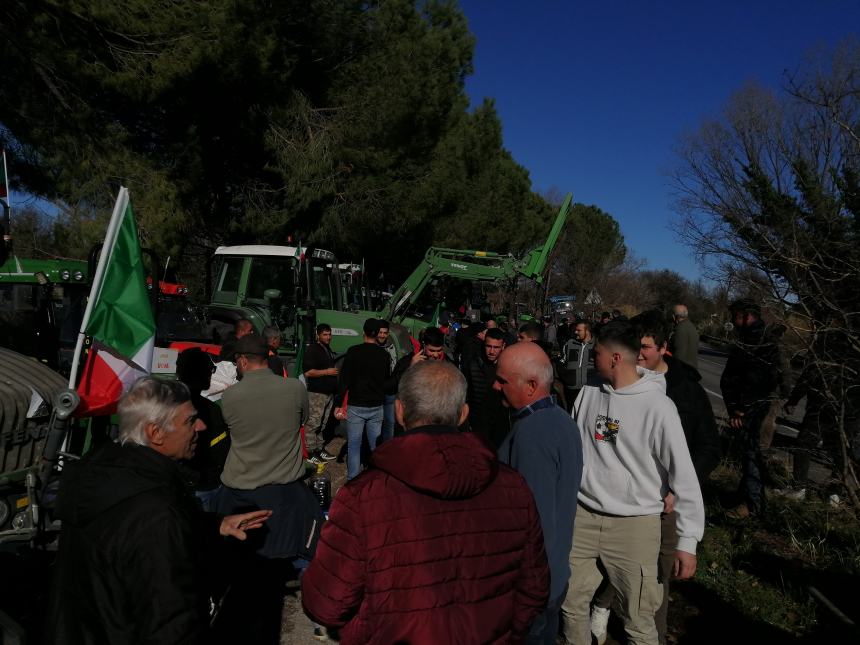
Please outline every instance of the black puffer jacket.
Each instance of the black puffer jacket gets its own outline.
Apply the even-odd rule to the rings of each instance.
[[[63,524],[49,608],[46,643],[56,644],[179,644],[204,642],[207,619],[207,587],[203,572],[202,553],[206,551],[205,535],[217,540],[217,518],[199,512],[173,461],[147,447],[132,445],[124,447],[111,443],[76,463],[69,464],[64,472],[56,510]]]
[[[773,396],[780,381],[779,364],[779,347],[776,341],[767,334],[764,322],[759,320],[750,326],[739,330],[739,337],[735,344],[731,347],[724,371],[721,378],[720,385],[726,406],[730,415],[738,411],[746,412],[753,405],[769,401]]]
[[[464,367],[463,372],[467,382],[467,402],[469,406],[469,428],[484,439],[495,449],[499,447],[510,431],[511,426],[509,410],[503,406],[501,393],[493,389],[497,365],[489,363],[479,355],[474,355]]]
[[[701,376],[695,368],[672,356],[665,354],[664,359],[670,369],[665,375],[667,387],[666,394],[674,402],[679,414],[695,470],[701,486],[719,462],[721,455],[720,440],[711,404],[706,393],[700,384]]]

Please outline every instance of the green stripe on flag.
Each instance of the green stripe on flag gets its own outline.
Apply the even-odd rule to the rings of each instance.
[[[132,207],[130,201],[127,205],[112,249],[104,248],[102,252],[110,253],[107,263],[103,281],[85,333],[130,359],[154,336],[156,328],[146,287],[145,274]],[[148,371],[150,366],[146,364],[143,368]]]

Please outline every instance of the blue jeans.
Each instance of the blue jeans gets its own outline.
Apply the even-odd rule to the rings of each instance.
[[[384,416],[383,406],[369,407],[363,407],[348,405],[347,422],[348,453],[347,458],[347,479],[351,480],[360,473],[362,436],[366,432],[371,452],[375,449],[377,441],[380,435]]]
[[[555,645],[559,629],[561,605],[566,596],[567,588],[556,599],[549,599],[546,609],[535,618],[526,637],[525,642],[526,645]]]
[[[386,395],[385,402],[383,407],[384,411],[384,416],[382,430],[382,438],[383,442],[393,438],[395,430],[395,402],[397,398],[397,395]]]
[[[743,455],[742,460],[742,475],[740,485],[740,491],[750,511],[756,513],[761,512],[764,501],[764,490],[763,479],[765,475],[766,465],[760,444],[761,428],[770,406],[769,400],[751,405],[743,419],[742,436]]]
[[[204,511],[208,513],[213,513],[215,510],[217,502],[217,497],[222,487],[220,484],[217,488],[205,491],[195,491],[195,495],[199,501]]]

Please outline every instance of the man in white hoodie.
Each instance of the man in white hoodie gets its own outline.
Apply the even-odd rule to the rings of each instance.
[[[657,574],[660,543],[660,515],[664,507],[664,498],[670,490],[674,493],[678,538],[673,574],[681,580],[693,576],[696,566],[696,547],[704,531],[704,509],[700,490],[677,410],[665,393],[665,377],[637,367],[641,339],[636,328],[628,322],[614,322],[601,327],[595,348],[595,369],[607,383],[583,388],[574,405],[573,414],[581,433],[584,465],[570,557],[571,574],[567,596],[562,606],[565,642],[587,645],[591,642],[589,603],[603,578],[601,564],[617,594],[628,643],[656,645],[658,641],[654,615],[663,597]]]

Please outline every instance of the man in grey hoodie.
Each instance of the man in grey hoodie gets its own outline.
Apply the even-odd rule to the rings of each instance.
[[[581,432],[584,464],[570,556],[571,573],[567,595],[562,607],[566,643],[591,643],[589,604],[602,579],[601,564],[616,591],[629,643],[657,645],[658,639],[654,615],[663,597],[657,574],[660,543],[660,517],[668,491],[674,492],[678,542],[672,574],[681,580],[693,576],[696,566],[696,546],[704,531],[704,509],[700,490],[676,407],[666,395],[664,376],[636,367],[641,343],[638,330],[628,322],[614,322],[600,328],[595,349],[595,368],[606,381],[601,387],[585,386],[574,404],[573,415]]]

